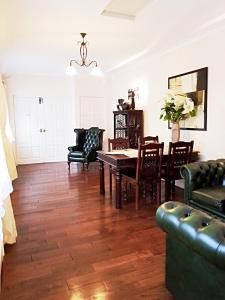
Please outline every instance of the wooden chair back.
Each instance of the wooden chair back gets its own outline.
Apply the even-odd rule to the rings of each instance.
[[[171,142],[169,143],[168,160],[167,167],[167,171],[169,176],[175,176],[176,178],[180,178],[180,168],[181,166],[190,162],[193,150],[194,141],[188,142],[180,141],[175,143]]]
[[[158,136],[145,136],[147,137],[142,137],[140,141],[142,145],[143,144],[148,143],[150,142],[157,143],[159,142],[159,140]]]
[[[129,147],[129,140],[126,138],[122,138],[110,139],[109,137],[108,142],[108,151],[124,149],[128,149]]]
[[[156,143],[140,144],[139,142],[138,151],[137,167],[136,172],[136,181],[139,182],[143,180],[147,182],[157,181],[161,180],[161,175],[162,161],[163,155],[164,143]]]

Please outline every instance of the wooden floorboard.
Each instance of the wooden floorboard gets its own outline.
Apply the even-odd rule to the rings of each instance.
[[[14,182],[14,191],[12,195],[12,202],[17,225],[18,235],[17,243],[13,245],[7,245],[3,266],[2,290],[1,299],[14,300],[38,299],[49,300],[129,300],[135,299],[168,300],[173,299],[165,287],[164,277],[165,261],[165,234],[156,226],[155,217],[156,205],[148,201],[142,205],[139,211],[135,210],[133,201],[123,203],[123,209],[119,210],[114,208],[114,195],[111,199],[108,190],[108,176],[106,180],[106,196],[99,195],[98,174],[97,164],[92,164],[88,171],[82,171],[81,166],[72,163],[70,175],[68,172],[66,163],[51,163],[47,164],[26,165],[18,167],[19,178]],[[177,188],[175,200],[182,201],[183,193]]]

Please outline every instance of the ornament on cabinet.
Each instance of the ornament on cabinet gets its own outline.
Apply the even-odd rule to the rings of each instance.
[[[132,107],[131,106],[127,101],[126,103],[124,99],[118,99],[118,103],[117,108],[119,110],[128,110]]]

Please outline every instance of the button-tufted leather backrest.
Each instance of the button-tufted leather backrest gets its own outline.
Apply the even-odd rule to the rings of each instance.
[[[191,190],[194,190],[205,187],[219,186],[223,185],[224,178],[225,174],[225,164],[223,160],[211,160],[209,161],[205,161],[192,163],[186,165],[181,168],[181,174],[183,178],[189,182],[189,188],[191,188]]]
[[[217,219],[211,217],[207,214],[192,208],[185,204],[171,201],[163,204],[159,207],[156,213],[156,219],[158,224],[166,233],[179,240],[214,264],[223,269],[225,268],[225,224]]]
[[[97,150],[99,149],[100,141],[100,136],[101,130],[98,128],[92,128],[86,131],[84,147],[83,148],[84,155],[86,156],[93,150]]]

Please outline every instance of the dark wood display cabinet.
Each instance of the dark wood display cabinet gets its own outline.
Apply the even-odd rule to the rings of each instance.
[[[123,110],[119,111],[113,111],[114,117],[114,138],[128,138],[130,143],[130,147],[133,148],[137,148],[138,146],[138,139],[139,137],[143,138],[143,110]]]

